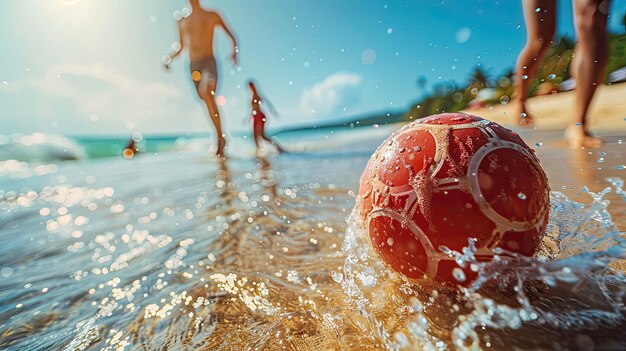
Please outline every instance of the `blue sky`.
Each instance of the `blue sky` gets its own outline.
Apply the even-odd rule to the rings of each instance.
[[[247,129],[246,118],[249,114],[249,93],[245,83],[251,76],[258,82],[263,94],[276,105],[282,116],[269,122],[275,128],[292,124],[308,124],[375,111],[404,109],[422,93],[416,84],[417,76],[425,75],[429,86],[441,80],[465,81],[472,66],[479,64],[497,74],[512,66],[526,38],[520,1],[416,0],[412,1],[298,0],[214,0],[201,2],[220,11],[240,40],[240,66],[235,68],[227,59],[230,49],[228,39],[219,31],[216,46],[220,75],[219,95],[224,96],[223,119],[228,131]],[[186,57],[179,58],[168,73],[162,69],[160,59],[177,37],[173,13],[188,5],[184,0],[3,0],[0,6],[0,134],[43,132],[61,134],[121,134],[135,131],[170,134],[209,131],[211,127],[193,90]],[[571,1],[560,1],[559,32],[573,35]],[[613,1],[610,31],[624,31],[619,21],[626,10],[626,1]]]

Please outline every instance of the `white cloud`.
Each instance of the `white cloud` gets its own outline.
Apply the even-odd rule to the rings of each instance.
[[[303,91],[300,101],[300,105],[302,112],[308,115],[313,115],[327,117],[340,112],[345,108],[355,105],[361,99],[361,85],[362,79],[359,75],[347,72],[339,72],[330,75],[320,82]]]
[[[31,97],[33,101],[46,101],[52,106],[65,106],[74,111],[73,116],[57,116],[65,127],[72,130],[79,129],[78,125],[91,128],[83,132],[93,132],[93,127],[104,126],[114,130],[135,129],[150,129],[154,123],[154,118],[164,119],[177,114],[174,108],[175,101],[187,93],[173,84],[157,81],[138,80],[121,73],[112,67],[101,64],[61,64],[49,67],[43,75],[36,77],[32,76],[0,86],[0,90],[9,93],[23,93]],[[35,110],[35,115],[40,115],[37,106],[19,106],[26,109]],[[98,125],[93,125],[93,115],[97,115]],[[172,121],[174,127],[176,122]]]

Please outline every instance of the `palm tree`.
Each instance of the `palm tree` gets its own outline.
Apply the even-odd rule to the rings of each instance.
[[[470,75],[470,87],[474,87],[479,89],[487,87],[490,85],[490,80],[489,73],[479,65],[476,65]]]
[[[427,82],[427,78],[425,76],[421,75],[417,78],[416,83],[416,84],[420,90],[423,90],[426,86]]]
[[[554,51],[561,53],[569,49],[574,49],[574,48],[576,44],[574,40],[565,35],[563,35],[558,37],[558,38],[553,44],[551,48]]]

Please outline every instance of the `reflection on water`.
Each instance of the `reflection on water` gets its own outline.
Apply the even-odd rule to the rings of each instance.
[[[408,282],[386,269],[369,249],[358,219],[350,216],[356,200],[351,193],[366,162],[367,155],[285,155],[272,159],[206,161],[205,157],[197,154],[148,156],[137,159],[60,165],[53,172],[0,180],[0,275],[0,348],[22,350],[64,349],[213,350],[273,349],[323,350],[330,349],[378,350],[383,349],[497,349],[522,348],[617,349],[626,347],[621,331],[626,327],[624,278],[616,263],[625,256],[625,242],[608,210],[607,198],[613,195],[616,211],[624,211],[619,178],[614,178],[611,194],[582,193],[568,197],[554,191],[548,234],[538,259],[522,260],[516,268],[506,258],[484,266],[479,283],[465,291]],[[596,179],[606,173],[589,169],[590,174],[563,171],[560,167],[575,167],[580,160],[572,153],[570,162],[555,162],[564,156],[550,150],[538,150],[555,189]],[[607,153],[605,164],[613,162],[620,149],[616,143]]]
[[[554,189],[562,192],[569,197],[579,202],[588,203],[592,200],[582,189],[586,188],[593,192],[600,192],[610,185],[609,178],[622,177],[626,174],[626,136],[605,136],[606,145],[599,149],[573,149],[567,148],[565,142],[558,139],[560,131],[535,132],[522,136],[529,141],[529,145],[534,145],[538,143],[543,143],[542,147],[535,147]],[[605,198],[613,204],[609,206],[615,222],[619,229],[626,230],[626,208],[623,204],[623,199],[615,191],[607,194]]]

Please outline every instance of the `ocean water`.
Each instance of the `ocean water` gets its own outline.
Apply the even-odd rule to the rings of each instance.
[[[0,349],[19,350],[323,350],[346,349],[357,350],[552,349],[626,349],[626,299],[624,221],[626,195],[622,182],[625,145],[617,137],[601,150],[567,150],[553,132],[523,135],[535,147],[552,185],[550,221],[543,247],[538,256],[513,265],[505,256],[481,266],[481,277],[471,288],[458,290],[409,282],[384,267],[370,249],[359,218],[353,215],[359,178],[367,160],[392,127],[278,136],[295,153],[255,157],[248,140],[232,140],[229,159],[223,162],[208,156],[211,142],[197,137],[158,152],[147,152],[129,160],[120,157],[90,158],[83,141],[70,141],[65,150],[84,150],[78,160],[64,161],[41,155],[37,162],[12,160],[0,164]],[[458,262],[472,262],[470,242],[466,252],[456,253]]]

